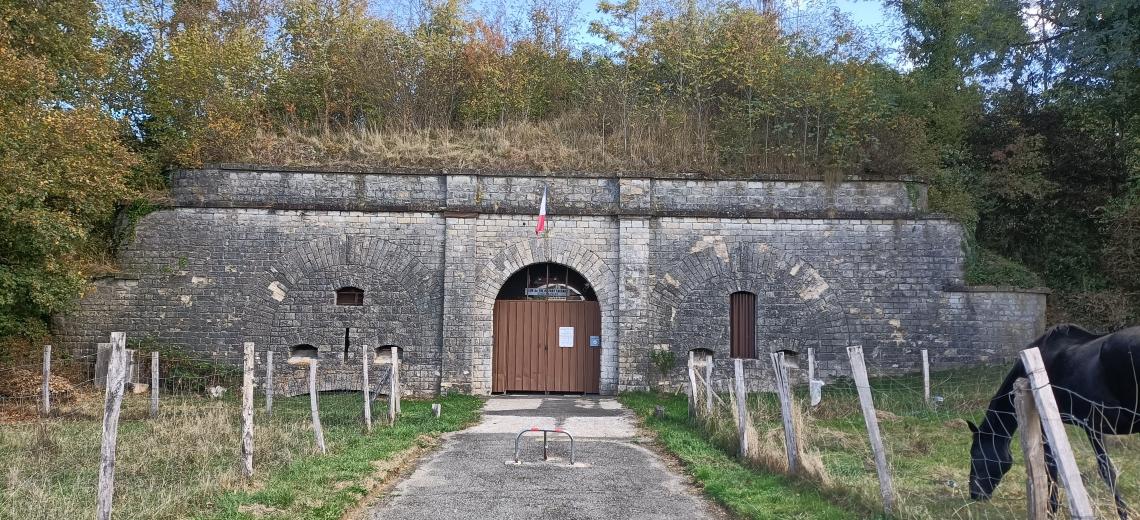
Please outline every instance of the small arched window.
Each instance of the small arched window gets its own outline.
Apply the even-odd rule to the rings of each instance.
[[[731,294],[730,299],[730,357],[735,358],[755,359],[757,357],[755,341],[756,327],[756,295],[749,292],[742,291]]]
[[[364,291],[358,288],[349,286],[350,287],[343,287],[337,290],[335,301],[336,305],[351,306],[362,306],[364,299]]]

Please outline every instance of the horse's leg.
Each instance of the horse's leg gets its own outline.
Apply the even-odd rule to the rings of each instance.
[[[1043,444],[1044,450],[1044,458],[1048,475],[1049,509],[1051,515],[1056,513],[1059,508],[1058,491],[1058,467],[1050,446],[1048,442],[1044,440]]]
[[[1113,494],[1119,517],[1123,520],[1128,518],[1127,511],[1127,507],[1121,496],[1120,492],[1116,484],[1117,476],[1115,469],[1112,464],[1103,442],[1103,435],[1090,429],[1086,429],[1086,434],[1096,454],[1099,473],[1106,483]]]

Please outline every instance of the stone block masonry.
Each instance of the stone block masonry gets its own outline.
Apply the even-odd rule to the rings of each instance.
[[[1043,331],[1045,296],[1039,292],[962,288],[964,259],[960,225],[927,212],[925,185],[903,182],[846,182],[831,186],[816,182],[721,180],[576,175],[555,177],[527,174],[296,171],[217,167],[177,172],[172,180],[173,207],[141,218],[132,241],[120,254],[123,275],[99,280],[74,312],[55,318],[55,344],[76,353],[90,352],[114,330],[238,365],[244,340],[275,353],[281,393],[301,393],[304,378],[286,364],[295,347],[315,346],[325,375],[322,389],[357,389],[359,345],[402,347],[402,380],[409,391],[420,396],[452,391],[482,394],[492,391],[495,299],[507,278],[530,264],[550,262],[567,266],[586,277],[601,308],[601,393],[681,384],[688,349],[709,349],[719,361],[717,379],[730,379],[729,295],[740,290],[756,294],[756,358],[746,362],[752,386],[766,389],[770,376],[766,353],[781,350],[793,357],[815,347],[819,374],[826,378],[848,376],[844,348],[851,344],[863,345],[872,372],[915,371],[921,349],[929,349],[936,367],[1006,359]],[[549,191],[549,232],[536,238],[533,228],[543,186]],[[659,374],[650,360],[653,350],[670,350],[679,363],[667,374]],[[363,305],[336,305],[335,292],[344,286],[364,290]]]

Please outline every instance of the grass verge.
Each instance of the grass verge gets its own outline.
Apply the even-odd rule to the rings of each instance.
[[[688,421],[686,398],[682,396],[638,392],[620,395],[619,400],[638,414],[644,426],[654,432],[664,448],[681,460],[689,472],[702,486],[706,494],[736,515],[754,519],[840,519],[851,518],[851,513],[807,485],[782,476],[754,469],[741,464],[713,442],[697,425]],[[666,418],[660,419],[651,415],[656,404],[666,408]]]
[[[440,397],[444,412],[440,419],[433,418],[428,401],[405,400],[400,421],[394,427],[378,426],[369,436],[362,433],[359,393],[321,395],[322,421],[329,453],[322,456],[314,452],[307,397],[277,398],[272,418],[259,411],[255,420],[255,481],[243,483],[238,465],[240,439],[239,406],[235,399],[174,398],[164,402],[159,420],[145,420],[146,399],[133,397],[127,401],[119,431],[114,512],[117,518],[171,519],[176,518],[222,519],[337,519],[367,495],[374,482],[373,475],[384,472],[386,462],[411,449],[420,448],[442,433],[460,429],[477,419],[483,401],[471,396]],[[0,460],[6,460],[5,485],[0,493],[0,518],[69,518],[93,515],[98,474],[101,423],[94,415],[37,422],[0,425]]]

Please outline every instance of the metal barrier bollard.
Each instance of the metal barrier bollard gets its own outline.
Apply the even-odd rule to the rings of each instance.
[[[547,433],[559,433],[567,435],[570,440],[570,456],[569,461],[570,465],[574,465],[574,459],[575,449],[573,436],[568,432],[560,428],[552,429],[542,429],[533,427],[522,431],[516,436],[515,445],[514,462],[519,464],[520,444],[521,437],[528,432],[543,432],[543,461],[548,460],[547,437]]]

